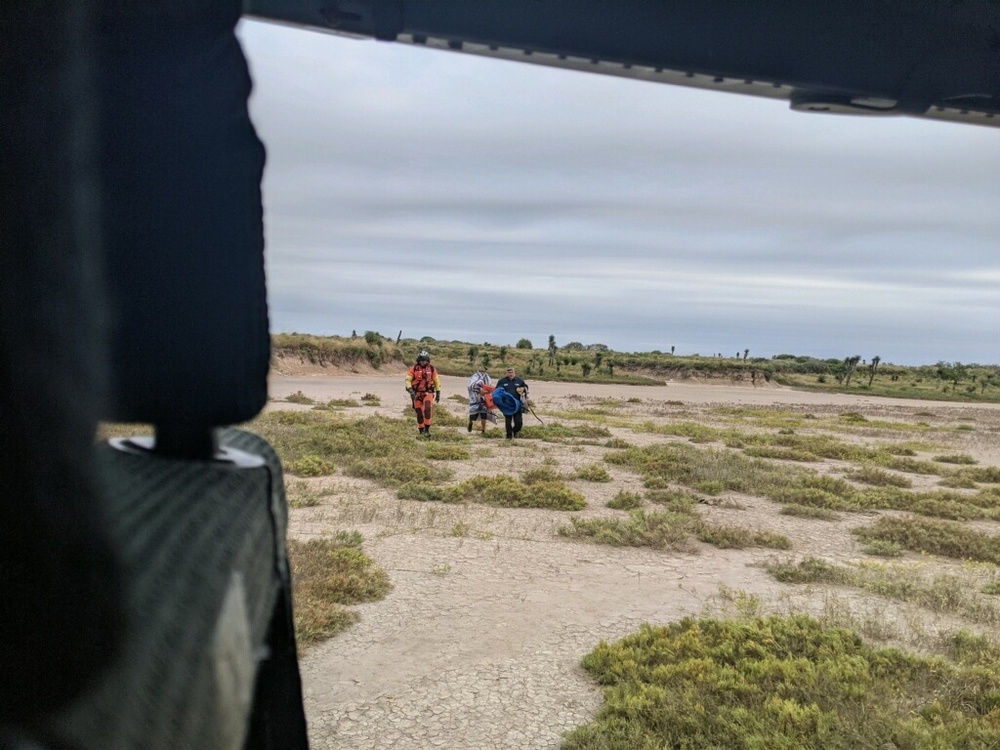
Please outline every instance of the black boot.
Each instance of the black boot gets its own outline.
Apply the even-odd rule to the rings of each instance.
[[[470,419],[468,423],[467,430],[467,432],[472,432],[473,426],[473,420]]]

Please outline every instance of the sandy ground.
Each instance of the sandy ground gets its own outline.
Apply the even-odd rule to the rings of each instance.
[[[292,511],[291,533],[301,539],[353,528],[365,535],[365,549],[389,574],[395,587],[383,601],[359,606],[360,622],[341,636],[308,650],[301,661],[311,739],[314,748],[470,749],[479,748],[534,750],[559,747],[562,733],[590,720],[602,697],[578,663],[600,640],[615,641],[645,622],[661,623],[714,611],[725,604],[727,589],[755,594],[771,609],[821,610],[831,605],[825,594],[782,586],[753,564],[776,556],[817,555],[836,562],[864,557],[849,529],[872,518],[823,522],[778,515],[776,505],[753,497],[739,496],[743,510],[701,505],[704,513],[721,522],[781,532],[794,542],[789,554],[760,549],[722,550],[696,542],[684,553],[590,545],[558,536],[557,528],[568,523],[569,513],[407,502],[363,480],[337,476],[316,480],[331,493],[320,506]],[[725,386],[676,381],[660,387],[531,382],[531,395],[539,416],[608,397],[628,402],[631,419],[698,420],[714,405],[772,406],[829,415],[851,410],[882,420],[928,421],[936,426],[975,425],[975,431],[950,432],[948,451],[970,453],[983,464],[999,463],[1000,408],[807,393],[780,387]],[[456,464],[457,477],[517,471],[544,463],[567,475],[578,465],[599,462],[606,450],[597,446],[557,445],[525,440],[510,443],[467,435],[475,459]],[[402,375],[327,374],[273,376],[270,408],[297,408],[279,400],[298,390],[318,401],[376,394],[383,406],[363,409],[398,417],[407,402]],[[639,477],[609,465],[612,483],[567,482],[589,499],[582,516],[610,515],[603,504],[620,490],[643,491]],[[465,393],[465,378],[444,378],[442,407],[464,415],[464,406],[446,397]],[[612,432],[636,444],[665,438],[612,427]],[[854,603],[886,611],[885,603]],[[527,414],[526,431],[536,422]]]

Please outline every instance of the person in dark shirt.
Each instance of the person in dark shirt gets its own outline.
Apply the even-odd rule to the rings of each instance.
[[[506,439],[516,438],[523,426],[523,414],[528,395],[528,386],[524,380],[517,376],[513,367],[508,366],[504,377],[497,382],[496,389],[505,391],[518,399],[521,405],[515,413],[509,415],[505,414]]]

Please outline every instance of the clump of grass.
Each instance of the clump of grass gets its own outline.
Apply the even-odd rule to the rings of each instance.
[[[589,424],[569,426],[558,423],[553,423],[542,426],[533,425],[530,429],[526,427],[521,434],[521,438],[532,438],[541,440],[545,442],[562,443],[575,439],[592,439],[609,438],[613,437],[608,429],[602,426]]]
[[[783,506],[779,513],[784,515],[819,520],[826,520],[833,521],[841,519],[841,515],[836,512],[823,507],[818,507],[803,505],[795,503],[790,503]]]
[[[331,494],[330,491],[322,491],[317,489],[307,481],[299,480],[295,481],[286,482],[286,493],[288,504],[290,508],[296,508],[313,507],[319,504],[323,498]]]
[[[867,423],[869,420],[858,412],[846,412],[838,414],[838,419],[842,422],[850,424],[860,424]]]
[[[306,395],[300,390],[286,396],[285,401],[291,403],[308,405],[316,403],[314,399]]]
[[[558,510],[579,510],[586,507],[586,500],[582,495],[566,487],[562,481],[540,480],[526,483],[508,475],[478,476],[446,489],[447,502],[472,502],[501,507],[520,507],[543,508]]]
[[[392,588],[386,572],[378,567],[361,549],[362,537],[357,532],[340,532],[331,538],[315,539],[304,542],[289,539],[288,550],[292,573],[296,636],[299,646],[304,648],[336,635],[357,620],[357,614],[342,606],[363,602],[380,600]]]
[[[337,399],[332,399],[326,402],[323,408],[331,409],[344,408],[355,408],[361,406],[355,399],[341,398]],[[315,408],[321,408],[318,404]]]
[[[766,563],[763,567],[778,581],[785,583],[812,584],[831,584],[840,585],[849,583],[850,579],[845,570],[819,558],[809,557],[795,564],[788,561]]]
[[[738,526],[709,524],[703,521],[699,526],[696,535],[700,541],[711,544],[722,549],[740,549],[750,547],[763,547],[784,550],[791,548],[791,541],[786,537],[777,533],[765,531],[755,531]]]
[[[324,461],[350,475],[365,477],[389,487],[396,487],[407,481],[442,482],[451,475],[444,467],[429,468],[420,451],[433,450],[438,441],[417,441],[410,422],[375,416],[350,421],[329,411],[272,411],[261,415],[250,423],[249,428],[269,441],[281,458],[286,470],[305,458],[314,464],[316,460]]]
[[[973,481],[971,482],[990,484],[1000,484],[1000,467],[994,466],[985,467],[963,468],[956,471],[953,476]]]
[[[696,506],[699,502],[699,497],[691,492],[675,489],[666,488],[662,489],[651,489],[646,492],[646,499],[669,510],[680,513],[693,513]]]
[[[967,476],[956,473],[942,478],[937,484],[940,486],[955,489],[976,489],[978,485],[973,479]]]
[[[685,619],[660,628],[644,624],[639,631],[612,645],[603,642],[583,659],[583,666],[604,689],[604,703],[594,720],[567,735],[563,750],[596,750],[600,748],[870,748],[986,748],[999,740],[992,713],[1000,681],[997,670],[961,666],[937,657],[917,657],[894,649],[869,647],[851,630],[828,627],[807,616],[723,619]]]
[[[866,465],[846,475],[849,479],[872,486],[890,486],[902,488],[910,488],[913,484],[908,478],[892,473],[871,465]]]
[[[823,584],[854,587],[887,599],[911,603],[938,613],[959,614],[975,622],[994,624],[1000,619],[1000,612],[990,603],[980,599],[961,577],[946,574],[938,575],[928,580],[915,568],[876,562],[867,562],[852,566],[837,566],[815,558],[807,558],[796,565],[789,562],[773,562],[763,565],[774,578],[780,582],[803,584]]]
[[[955,429],[958,431],[975,431],[975,427],[971,425],[964,424],[962,425],[958,425]]]
[[[559,474],[549,465],[544,465],[525,470],[521,474],[521,481],[527,485],[545,482],[558,482],[563,481],[563,477]]]
[[[918,518],[899,518],[881,517],[873,525],[852,529],[853,533],[865,542],[883,541],[895,543],[910,551],[942,555],[948,557],[1000,564],[1000,538],[971,529],[961,523]]]
[[[287,462],[284,467],[285,472],[292,475],[302,477],[310,477],[325,476],[333,474],[336,470],[334,465],[329,461],[321,457],[309,454],[298,459]]]
[[[758,445],[756,446],[750,446],[744,449],[745,454],[753,457],[802,462],[816,462],[821,460],[820,457],[806,450],[788,447]]]
[[[369,392],[361,396],[361,402],[366,405],[373,406],[381,406],[381,400],[379,396],[375,394]]]
[[[853,501],[852,495],[844,496],[820,487],[800,486],[793,486],[778,488],[771,492],[769,496],[773,501],[786,505],[794,505],[834,511],[855,511],[859,509],[857,503]]]
[[[416,481],[405,483],[397,489],[397,496],[401,499],[405,499],[423,502],[460,502],[461,499],[448,492],[446,488]]]
[[[603,447],[611,449],[623,450],[632,447],[632,444],[621,438],[614,437],[604,442]]]
[[[613,480],[607,470],[599,464],[590,464],[577,467],[575,474],[576,478],[587,481],[594,482],[609,482]]]
[[[631,510],[642,507],[644,500],[641,494],[622,490],[618,492],[613,499],[606,502],[606,507],[613,509],[624,510]]]
[[[868,555],[887,558],[894,558],[901,557],[905,551],[901,545],[895,542],[883,540],[874,540],[862,548],[863,552]]]
[[[350,476],[365,478],[389,487],[398,487],[410,482],[439,483],[444,481],[452,475],[451,471],[442,467],[429,464],[418,457],[406,455],[381,456],[377,455],[367,458],[357,458],[344,467],[344,473]]]
[[[780,487],[786,487],[809,473],[804,469],[752,458],[724,449],[700,449],[688,444],[668,443],[641,447],[635,447],[609,453],[605,458],[607,462],[632,470],[644,476],[644,485],[651,489],[663,488],[674,482],[696,489],[706,494],[730,491],[761,495]]]
[[[933,460],[940,463],[944,463],[966,465],[973,465],[978,462],[971,456],[967,454],[948,454],[946,455],[939,455],[934,457]]]
[[[712,479],[705,479],[694,484],[694,488],[706,495],[713,496],[717,496],[723,493],[726,489],[725,481]]]
[[[570,526],[560,526],[557,532],[561,536],[584,539],[596,543],[614,546],[649,547],[656,549],[666,549],[683,550],[689,547],[690,534],[698,521],[695,516],[667,511],[646,514],[642,509],[630,512],[628,519],[588,519],[572,518]]]
[[[724,431],[714,427],[694,422],[677,422],[665,424],[656,424],[652,422],[647,422],[635,429],[646,432],[682,437],[686,437],[693,442],[704,443],[721,441],[725,435]]]
[[[454,443],[428,442],[424,442],[421,447],[421,454],[428,459],[441,461],[450,460],[465,460],[469,458],[470,454],[466,447],[460,444]]]

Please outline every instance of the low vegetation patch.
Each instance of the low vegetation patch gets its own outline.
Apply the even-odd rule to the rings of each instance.
[[[361,550],[362,536],[356,532],[339,532],[331,538],[315,539],[303,542],[289,539],[288,550],[292,573],[296,638],[299,646],[304,648],[334,636],[357,620],[357,614],[343,606],[382,599],[392,587],[385,571],[380,568]]]
[[[582,495],[568,488],[561,479],[548,479],[530,476],[528,481],[522,481],[512,476],[502,474],[493,476],[477,476],[453,486],[437,487],[417,480],[403,484],[397,493],[400,498],[422,501],[438,501],[448,503],[459,503],[468,502],[508,508],[542,508],[554,510],[579,510],[587,506],[586,500]]]
[[[326,476],[335,473],[335,467],[333,463],[321,457],[310,454],[297,459],[287,462],[284,468],[287,473],[294,476],[305,477],[309,477]]]
[[[314,404],[315,400],[305,394],[300,390],[286,396],[285,401],[292,403],[308,405]]]
[[[557,533],[563,537],[584,539],[596,543],[624,547],[650,547],[654,549],[690,550],[690,537],[697,524],[697,519],[694,515],[669,511],[646,513],[642,509],[630,512],[628,519],[590,519],[570,518],[571,525],[560,527]]]
[[[606,507],[613,509],[624,510],[631,510],[639,508],[643,506],[644,502],[643,496],[639,493],[624,491],[619,491],[614,497],[606,503]]]
[[[853,533],[865,542],[883,541],[895,543],[908,550],[945,556],[957,559],[1000,564],[1000,538],[974,530],[960,523],[918,518],[898,518],[882,517],[870,526],[853,529]]]
[[[646,491],[646,499],[650,502],[662,506],[671,511],[687,513],[693,513],[696,506],[700,501],[698,495],[685,490],[666,488],[664,489],[651,489]]]
[[[911,480],[906,477],[884,470],[874,466],[866,465],[845,475],[848,478],[854,481],[873,486],[889,486],[901,488],[910,488],[912,484]]]
[[[594,440],[598,439],[611,438],[612,434],[606,427],[588,424],[572,426],[556,423],[545,425],[534,424],[529,427],[525,422],[526,426],[520,434],[520,438],[536,439],[544,442],[563,443],[578,439]]]
[[[646,477],[646,487],[657,489],[665,488],[668,483],[675,482],[708,493],[706,487],[719,492],[727,490],[752,494],[764,494],[770,489],[785,486],[806,471],[797,467],[780,465],[761,459],[754,459],[723,449],[699,448],[683,443],[666,443],[628,449],[609,453],[604,459],[609,463],[627,468]]]
[[[937,462],[944,463],[966,465],[973,465],[978,462],[971,456],[967,454],[947,454],[945,455],[939,455],[934,457],[933,460]]]
[[[334,490],[317,488],[315,484],[305,480],[286,481],[286,495],[288,502],[289,508],[296,508],[313,507],[319,504],[324,498],[334,494]]]
[[[457,436],[444,436],[439,440],[419,440],[409,420],[396,420],[378,416],[350,419],[328,411],[270,411],[259,416],[248,425],[250,429],[268,440],[280,457],[285,471],[297,476],[317,476],[333,473],[335,467],[350,476],[364,477],[388,487],[397,487],[408,481],[443,482],[452,475],[446,467],[427,465],[434,460],[446,460],[453,456],[465,457],[466,449],[449,447],[463,439]]]
[[[351,408],[356,408],[360,406],[359,402],[353,399],[345,398],[339,398],[337,399],[331,399],[324,404],[323,407],[328,409]],[[318,404],[316,408],[321,408]]]
[[[783,515],[791,516],[809,519],[835,521],[841,518],[840,514],[827,508],[802,505],[795,503],[784,504],[779,512]]]
[[[957,470],[953,476],[970,480],[975,483],[996,484],[1000,484],[1000,467],[994,466],[985,467],[965,468]]]
[[[874,562],[851,565],[835,565],[820,559],[810,557],[798,563],[782,562],[767,563],[763,565],[776,580],[787,583],[812,584],[828,584],[853,587],[887,599],[911,603],[937,613],[958,615],[977,623],[995,624],[1000,618],[1000,611],[991,603],[977,596],[974,588],[957,575],[943,574],[927,578],[918,567]]]
[[[894,649],[869,647],[851,630],[827,627],[807,616],[723,620],[690,618],[662,627],[646,626],[615,644],[602,643],[583,659],[583,666],[604,689],[604,703],[594,721],[567,735],[563,750],[609,750],[613,748],[713,748],[798,750],[802,748],[892,748],[972,750],[997,746],[1000,741],[996,721],[1000,705],[1000,675],[995,668],[951,662],[941,657],[917,657]]]
[[[699,526],[696,534],[699,541],[711,544],[722,549],[741,549],[751,547],[762,547],[783,550],[791,548],[791,541],[783,535],[774,532],[753,530],[738,526],[710,524],[703,521]]]
[[[582,466],[576,468],[575,474],[576,478],[587,481],[594,482],[609,482],[613,480],[605,468],[599,464],[590,464]]]

